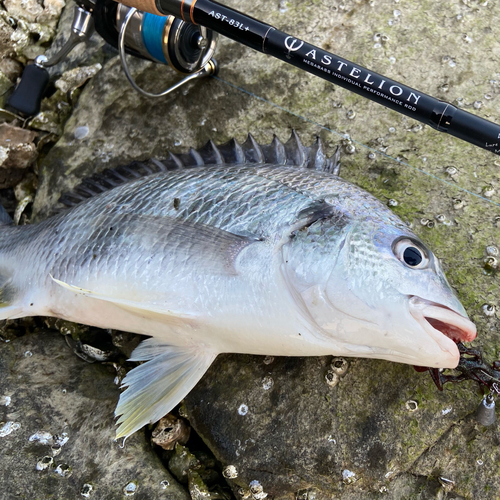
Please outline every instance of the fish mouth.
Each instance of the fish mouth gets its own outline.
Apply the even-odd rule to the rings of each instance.
[[[444,352],[452,357],[449,362],[450,366],[440,366],[443,368],[452,368],[456,367],[459,361],[460,354],[456,345],[457,343],[473,341],[476,336],[476,326],[470,320],[459,313],[443,305],[426,300],[416,296],[412,296],[409,300],[410,312],[412,315]]]

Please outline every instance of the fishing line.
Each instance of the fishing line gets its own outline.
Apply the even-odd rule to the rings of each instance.
[[[173,16],[186,22],[205,27],[259,52],[278,59],[282,61],[396,111],[424,123],[441,132],[447,133],[500,156],[500,125],[470,113],[447,102],[442,101],[324,50],[243,13],[212,0],[120,0],[129,6],[138,8],[160,16]]]
[[[400,159],[378,150],[354,139],[348,134],[338,132],[309,118],[303,116],[279,105],[250,91],[243,88],[224,79],[219,76],[213,76],[211,77],[229,86],[269,105],[287,113],[304,121],[312,124],[344,139],[348,139],[353,143],[364,148],[369,151],[374,152],[386,158],[394,161],[404,166],[408,167],[429,177],[445,184],[455,189],[466,193],[496,206],[500,207],[500,203],[494,201],[435,175]]]

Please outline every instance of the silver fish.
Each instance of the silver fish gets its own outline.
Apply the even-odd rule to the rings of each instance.
[[[218,148],[211,142],[202,150],[144,167],[147,175],[106,190],[124,180],[124,170],[111,171],[76,190],[76,198],[103,191],[69,210],[38,224],[18,227],[3,222],[0,232],[0,319],[39,315],[58,317],[81,323],[149,335],[132,354],[132,361],[148,361],[128,372],[117,408],[118,424],[117,436],[127,436],[169,412],[196,384],[220,352],[292,356],[340,355],[382,359],[431,367],[454,368],[460,360],[456,341],[471,341],[477,332],[446,280],[437,258],[397,216],[370,194],[335,175],[338,163],[326,160],[319,142],[306,149],[294,134],[285,145],[276,140],[269,146],[259,146],[251,136],[242,146],[235,142]],[[204,167],[186,169],[187,162]]]

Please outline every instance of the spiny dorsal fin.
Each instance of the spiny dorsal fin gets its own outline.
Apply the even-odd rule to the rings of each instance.
[[[286,152],[287,160],[287,164],[292,165],[298,166],[300,168],[307,168],[308,158],[308,151],[303,145],[295,131],[296,130],[292,130],[291,138],[285,143],[284,147]]]
[[[240,144],[234,138],[222,145],[217,145],[211,140],[198,150],[191,148],[187,153],[175,154],[170,152],[164,160],[150,159],[143,162],[135,161],[128,165],[106,170],[89,178],[84,180],[71,191],[65,193],[60,197],[59,202],[69,207],[76,205],[85,200],[98,194],[135,179],[154,174],[187,168],[196,168],[211,165],[264,164],[287,165],[294,168],[312,169],[327,172],[338,175],[340,165],[339,160],[339,147],[333,157],[328,159],[324,153],[322,144],[319,136],[311,146],[305,148],[294,129],[288,141],[284,144],[275,136],[270,144],[260,146],[250,133],[245,142]]]
[[[273,141],[268,145],[261,146],[266,158],[266,163],[276,164],[283,165],[287,163],[287,159],[286,152],[285,148],[282,142],[274,134]]]
[[[245,151],[246,157],[248,161],[258,163],[265,163],[265,157],[260,145],[256,141],[252,134],[248,133],[247,140],[243,143],[243,147]]]

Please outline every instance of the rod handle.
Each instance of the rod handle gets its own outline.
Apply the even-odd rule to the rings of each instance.
[[[7,105],[23,115],[32,116],[38,114],[43,96],[47,87],[49,80],[49,72],[44,68],[36,64],[30,64],[24,70],[21,79],[18,85],[7,101]]]
[[[130,7],[134,7],[139,10],[142,11],[161,16],[165,16],[157,9],[155,0],[121,0],[118,2]]]

